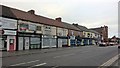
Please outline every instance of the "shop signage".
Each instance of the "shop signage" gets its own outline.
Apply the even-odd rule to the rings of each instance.
[[[28,30],[28,24],[24,23],[19,23],[19,29],[20,31],[24,31]]]
[[[4,30],[4,35],[16,35],[16,31],[8,30]]]
[[[0,25],[2,25],[2,28],[5,29],[17,29],[17,20],[5,18],[2,17],[1,21],[0,22],[1,22]]]

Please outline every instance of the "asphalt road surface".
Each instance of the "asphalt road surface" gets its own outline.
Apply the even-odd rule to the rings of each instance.
[[[117,46],[109,46],[105,47],[93,46],[82,46],[80,47],[73,47],[69,49],[58,51],[42,53],[37,54],[25,55],[19,56],[7,57],[2,59],[2,65],[5,66],[21,66],[25,67],[26,65],[26,68],[33,68],[39,66],[39,67],[42,66],[40,67],[47,66],[51,66],[51,68],[59,68],[61,66],[99,66],[103,64],[110,59],[118,54],[118,50]]]

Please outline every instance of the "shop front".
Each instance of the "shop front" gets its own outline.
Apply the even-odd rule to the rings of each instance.
[[[83,44],[85,45],[89,45],[89,39],[88,38],[84,38]]]
[[[4,32],[2,36],[2,50],[9,51],[15,51],[16,49],[16,31],[10,30],[4,30]]]
[[[26,21],[23,21],[19,20],[18,23],[19,23],[18,28],[18,43],[17,50],[23,50],[36,49],[40,49],[41,47],[42,41],[41,43],[42,39],[41,26],[35,23],[30,22]]]
[[[38,34],[34,34],[26,33],[19,33],[18,36],[19,36],[18,39],[19,43],[18,41],[18,50],[23,50],[36,49],[41,49],[41,39],[42,35]]]
[[[43,25],[43,30],[42,43],[42,48],[56,48],[57,46],[57,40],[56,31],[56,27],[47,25]]]
[[[76,46],[76,41],[75,36],[70,36],[70,45],[72,46]]]
[[[58,47],[68,47],[68,37],[64,36],[59,36],[57,37],[58,43]]]
[[[95,43],[96,39],[92,38],[90,38],[89,41],[89,45],[95,45]]]
[[[69,41],[68,33],[68,29],[64,28],[61,28],[57,27],[57,47],[68,47],[69,45],[68,41]]]
[[[43,35],[42,40],[43,44],[42,42],[42,48],[54,48],[55,47],[56,48],[57,47],[56,40],[56,36],[47,35]]]
[[[6,18],[4,17],[0,17],[2,19],[0,19],[2,30],[2,34],[1,41],[2,45],[1,50],[10,51],[15,51],[16,49],[16,36],[17,32],[16,34],[17,26],[17,20],[13,19]]]
[[[77,46],[80,46],[82,42],[82,38],[78,36],[76,37],[75,37],[77,41],[76,42]]]
[[[91,37],[89,40],[89,45],[93,45],[93,39]]]

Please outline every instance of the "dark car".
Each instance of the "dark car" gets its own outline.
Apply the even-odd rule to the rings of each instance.
[[[120,50],[120,45],[118,47]]]

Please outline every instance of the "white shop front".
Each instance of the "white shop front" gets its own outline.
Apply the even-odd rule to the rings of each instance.
[[[16,34],[17,24],[17,20],[5,18],[2,17],[0,20],[1,20],[2,26],[2,47],[1,45],[2,49],[2,50],[11,51],[15,51],[16,49]]]
[[[56,38],[57,40],[56,34],[56,27],[52,26],[45,25],[43,26],[43,30],[42,43],[42,48],[52,48],[57,47],[57,43],[56,40],[57,42]]]
[[[19,50],[23,50],[36,49],[41,49],[41,43],[42,45],[41,40],[42,35],[41,32],[42,34],[41,29],[41,25],[36,24],[36,23],[25,21],[19,20],[18,23],[19,23],[18,28],[18,45],[17,49]]]

